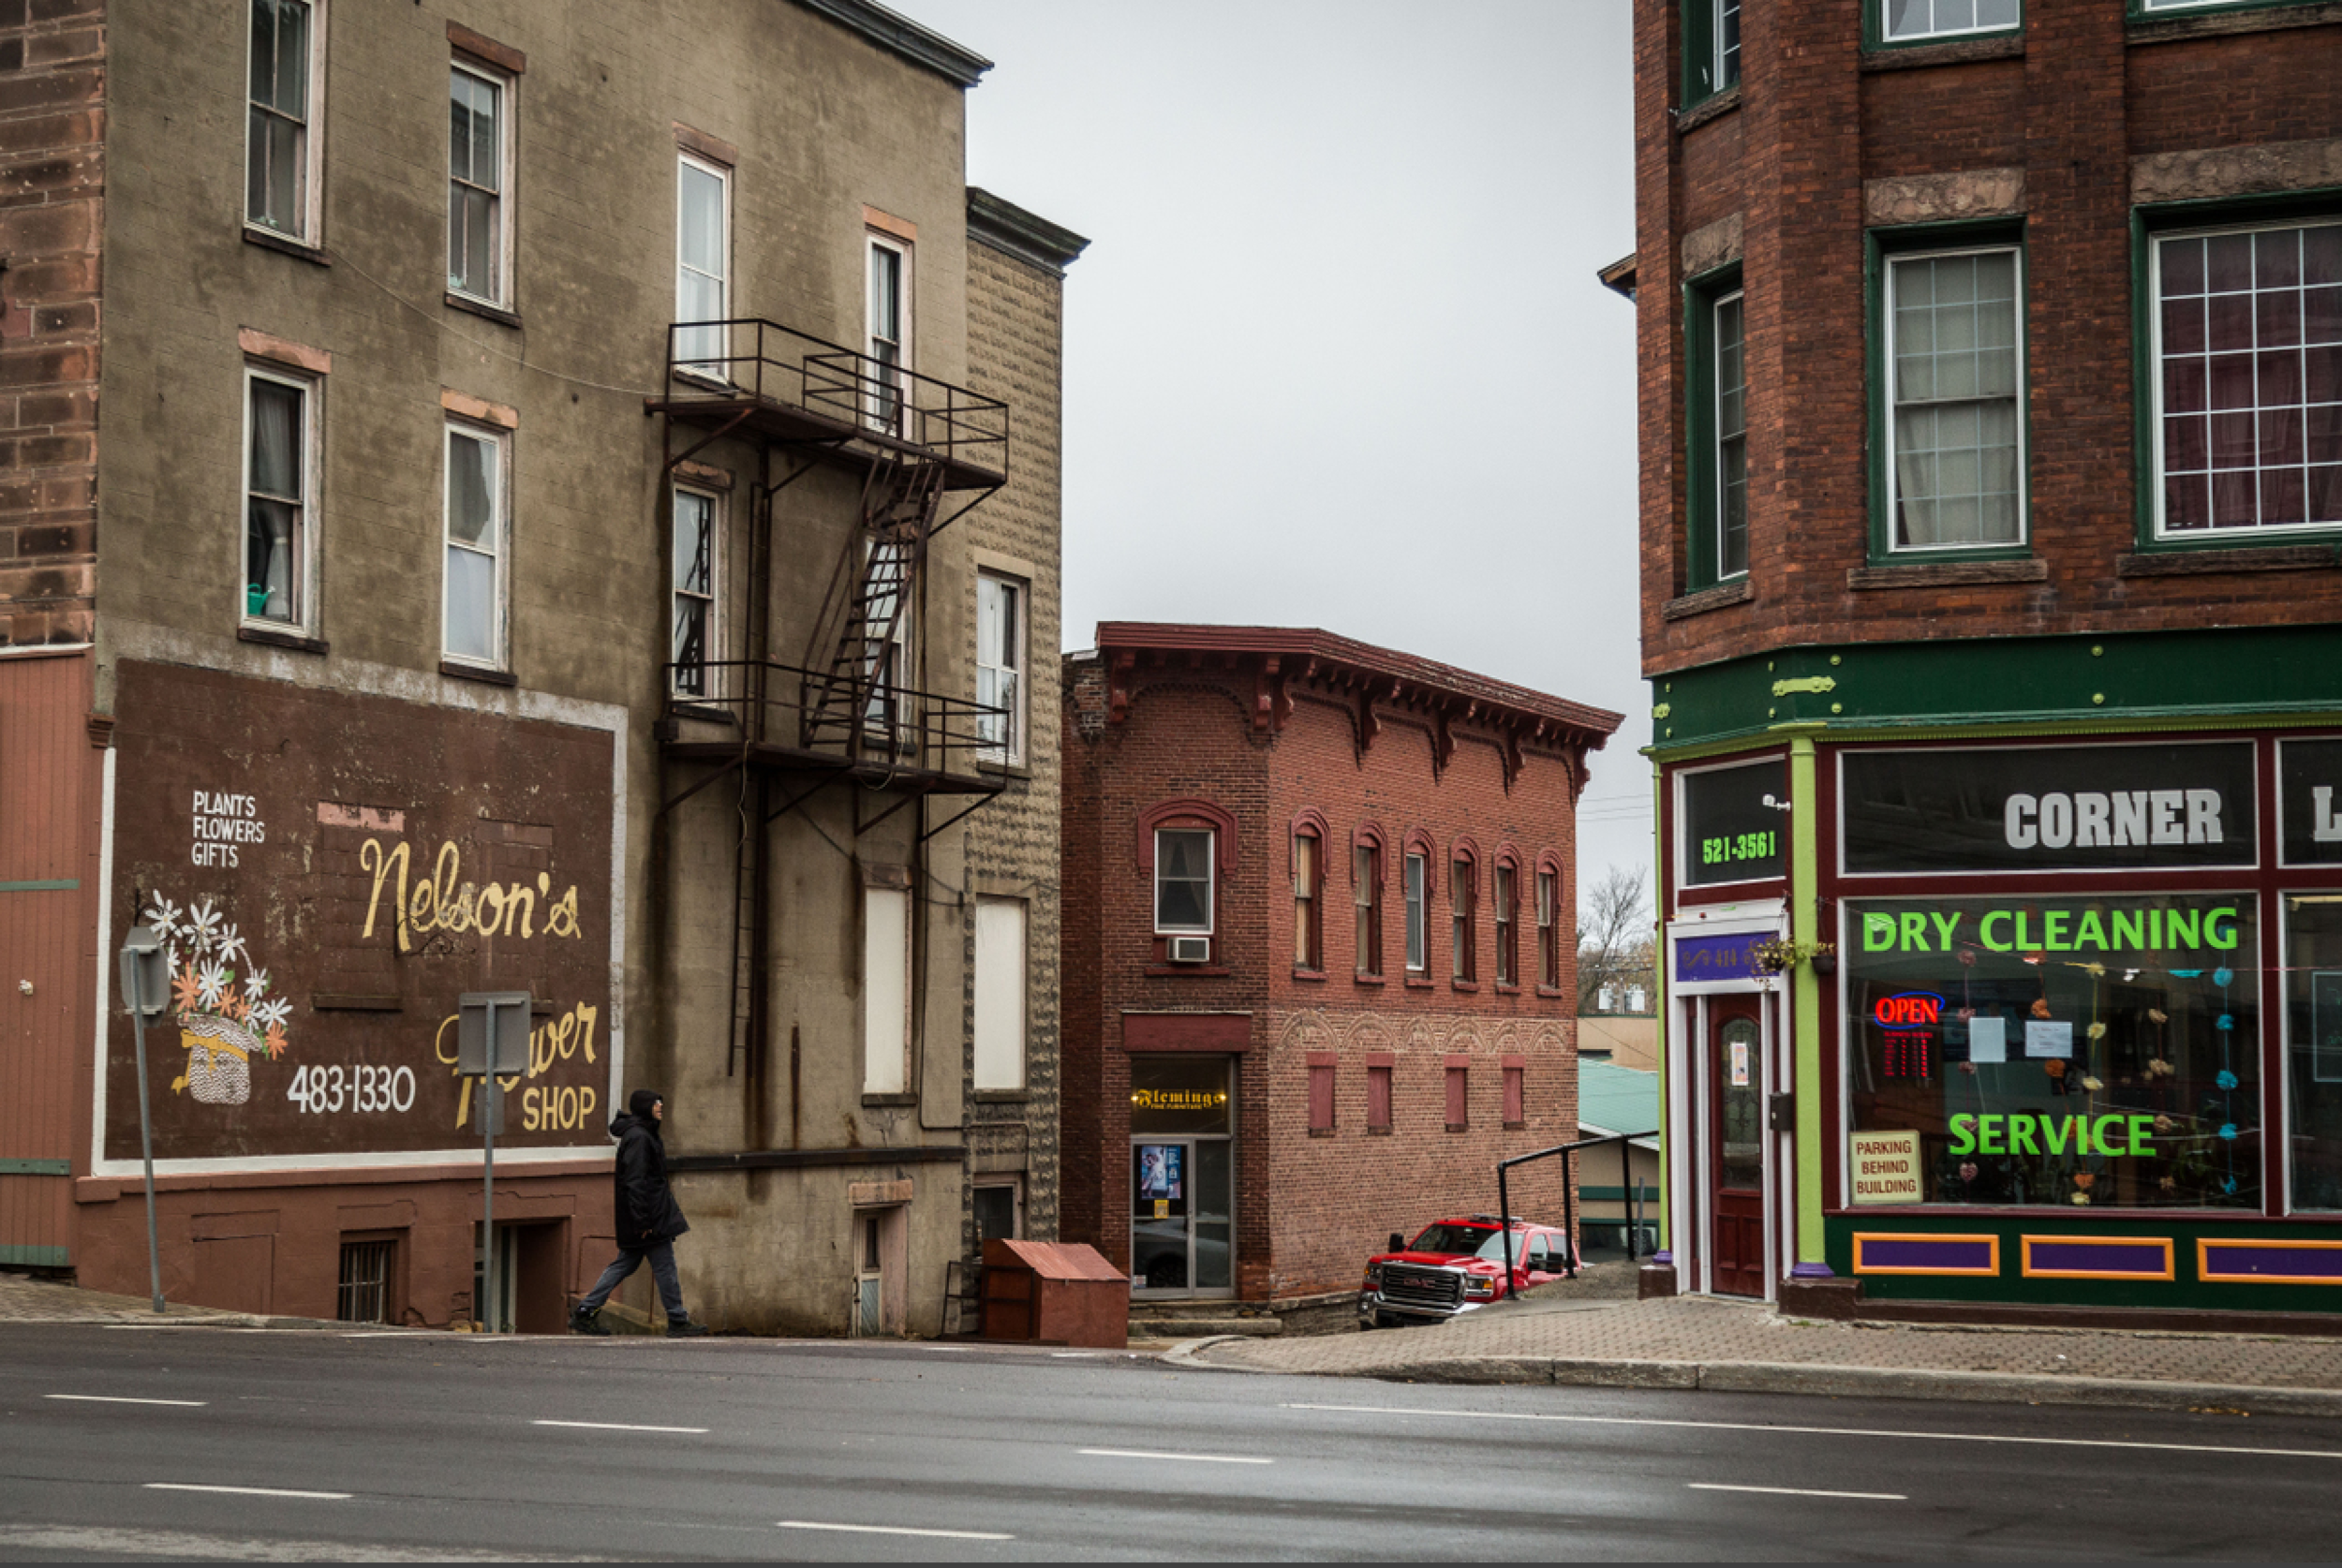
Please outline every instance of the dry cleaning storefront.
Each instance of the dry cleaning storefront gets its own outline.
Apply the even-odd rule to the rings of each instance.
[[[2305,1312],[2342,1306],[2342,738],[2310,732],[1840,742],[1819,724],[1782,727],[1765,748],[1661,762],[1659,801],[1665,856],[1668,1245],[1680,1289],[1776,1297],[1782,1280],[1855,1279],[1868,1297]]]

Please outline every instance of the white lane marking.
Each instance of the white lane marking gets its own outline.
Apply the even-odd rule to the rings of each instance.
[[[1050,1358],[1095,1358],[1104,1353],[1097,1352],[1059,1352],[1049,1353]]]
[[[198,1400],[63,1394],[50,1394],[42,1397],[50,1400],[187,1408],[205,1408],[210,1401]]]
[[[777,1521],[777,1528],[798,1530],[967,1540],[1004,1541],[1015,1539],[1013,1535],[994,1532],[863,1525],[795,1520]]]
[[[1623,1427],[1679,1428],[1795,1435],[1811,1435],[2226,1455],[2342,1459],[2342,1450],[2312,1450],[2097,1439],[1791,1426],[1658,1418],[1635,1418],[1514,1412],[1482,1412],[1303,1403],[1283,1404],[1290,1410],[1478,1420],[1515,1420]]]
[[[1686,1483],[1687,1488],[1711,1491],[1873,1501],[1907,1501],[1907,1494],[1873,1493],[1709,1483]]]
[[[193,1484],[161,1483],[147,1483],[143,1489],[217,1494],[332,1501],[347,1501],[354,1495],[347,1492]]]
[[[1273,1458],[1259,1457],[1227,1456],[1186,1452],[1141,1451],[1098,1448],[1084,1448],[1076,1451],[1082,1456],[1157,1460],[1181,1460],[1185,1461],[1267,1465],[1274,1462]]]
[[[702,1427],[641,1425],[549,1419],[538,1419],[531,1422],[532,1426],[552,1427],[665,1434],[705,1435],[711,1429]]]

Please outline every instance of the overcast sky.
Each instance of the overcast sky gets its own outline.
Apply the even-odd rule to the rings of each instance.
[[[1629,7],[1613,0],[891,0],[912,17],[998,63],[969,98],[969,181],[1092,239],[1066,290],[1065,642],[1086,647],[1100,619],[1312,625],[1629,715],[1594,766],[1579,820],[1582,875],[1650,861],[1647,692],[1638,673],[1633,308],[1593,274],[1633,248]]]

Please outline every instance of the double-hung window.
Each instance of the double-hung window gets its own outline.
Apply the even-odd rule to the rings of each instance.
[[[1518,984],[1517,937],[1517,872],[1514,865],[1499,861],[1494,869],[1493,906],[1496,938],[1495,959],[1495,981],[1500,985]]]
[[[1406,954],[1406,968],[1412,973],[1423,973],[1428,969],[1427,913],[1428,857],[1418,852],[1407,852],[1403,864],[1403,887]]]
[[[2236,537],[2342,525],[2342,218],[2311,223],[2157,236],[2151,240],[2157,535],[2169,540]]]
[[[1745,576],[1749,570],[1746,309],[1738,262],[1695,280],[1688,288],[1684,336],[1686,362],[1685,426],[1689,461],[1684,590],[1698,591]]]
[[[493,669],[505,668],[509,557],[509,436],[504,433],[452,422],[446,426],[446,482],[443,570],[443,657],[451,661]]]
[[[877,428],[917,440],[920,433],[906,429],[907,374],[911,362],[912,302],[911,246],[902,241],[872,231],[867,238],[867,337],[869,361],[867,397],[869,421]]]
[[[1460,854],[1451,862],[1452,980],[1460,984],[1476,982],[1475,924],[1476,903],[1476,865],[1471,858]]]
[[[1738,84],[1741,74],[1741,24],[1743,0],[1686,0],[1683,15],[1683,98],[1686,108]]]
[[[1015,766],[1024,761],[1025,694],[1022,677],[1026,660],[1026,588],[1022,583],[988,572],[980,572],[977,581],[977,703],[993,711],[978,715],[979,751],[986,760]]]
[[[308,244],[317,243],[317,101],[319,97],[321,7],[316,0],[249,0],[246,224]]]
[[[505,206],[510,185],[511,82],[509,79],[465,62],[450,67],[450,135],[447,288],[452,292],[501,308],[510,305],[509,227]]]
[[[1867,0],[1878,8],[1878,36],[1884,42],[1899,44],[1948,39],[2016,28],[2022,23],[2022,0]]]
[[[1315,832],[1303,831],[1295,835],[1293,849],[1295,910],[1294,965],[1297,969],[1316,970],[1322,968],[1320,954],[1320,923],[1322,843]]]
[[[1889,409],[1885,462],[1890,553],[2022,546],[2025,538],[2025,451],[2023,401],[2024,379],[2021,336],[2022,252],[2014,245],[1888,256],[1885,259],[1885,395]]]
[[[1746,573],[1748,567],[1746,383],[1744,340],[1744,294],[1737,288],[1712,303],[1712,332],[1714,421],[1714,545],[1715,575],[1720,581]]]
[[[1155,930],[1157,934],[1211,934],[1213,927],[1213,875],[1214,834],[1210,829],[1160,829],[1155,832]]]
[[[1559,986],[1558,873],[1549,869],[1539,869],[1535,878],[1538,966],[1538,984],[1541,988],[1553,989]]]
[[[718,694],[708,665],[719,657],[718,592],[719,506],[715,496],[678,487],[673,491],[673,562],[672,690],[677,697],[706,698]]]
[[[687,374],[719,380],[729,379],[728,337],[722,323],[730,315],[729,267],[730,170],[688,154],[677,154],[677,268],[674,355],[678,367]]]
[[[242,618],[256,625],[305,629],[312,624],[310,583],[314,545],[315,380],[248,365],[245,375],[247,439],[245,444]]]
[[[1379,844],[1371,842],[1356,845],[1353,851],[1356,972],[1361,976],[1379,977],[1382,972],[1380,909],[1381,850]]]

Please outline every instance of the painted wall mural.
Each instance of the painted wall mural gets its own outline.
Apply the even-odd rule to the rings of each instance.
[[[156,1157],[161,1160],[407,1155],[477,1147],[476,1084],[454,1073],[457,999],[467,990],[527,990],[534,999],[528,1067],[501,1083],[507,1098],[499,1147],[606,1147],[614,1028],[611,989],[613,735],[602,730],[500,717],[128,660],[118,670],[112,942],[138,922],[162,936],[173,982],[170,1012],[148,1030]],[[103,1158],[136,1160],[138,1123],[132,1028],[117,1008],[109,1025]]]

